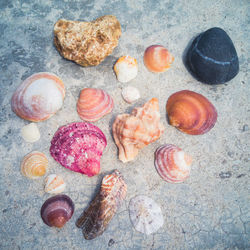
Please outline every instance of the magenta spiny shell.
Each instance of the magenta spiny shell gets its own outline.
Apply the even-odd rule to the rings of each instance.
[[[72,200],[66,195],[56,195],[46,200],[41,208],[41,216],[45,224],[46,224],[51,227],[56,227],[60,228],[64,226],[67,221],[71,218],[74,212],[74,204]]]
[[[53,158],[63,166],[69,170],[77,172],[88,175],[89,177],[98,174],[100,170],[100,161],[103,151],[107,144],[106,138],[102,131],[98,127],[86,122],[76,122],[78,123],[73,123],[60,127],[55,134],[51,142],[50,152]]]
[[[191,156],[187,155],[186,153],[176,146],[171,144],[166,144],[161,146],[156,150],[155,155],[155,166],[158,173],[165,181],[172,183],[180,183],[184,181],[185,179],[189,177],[190,173],[190,167],[192,160]]]

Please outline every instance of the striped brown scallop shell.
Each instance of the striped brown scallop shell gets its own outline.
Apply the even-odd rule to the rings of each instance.
[[[183,90],[175,93],[170,96],[167,102],[166,108],[170,125],[174,126],[181,131],[188,134],[197,135],[203,134],[207,132],[212,128],[213,128],[216,122],[217,118],[217,112],[215,108],[211,102],[207,98],[200,94],[192,91],[187,90]]]
[[[55,75],[51,73],[45,72],[41,72],[32,75],[25,80],[16,90],[12,97],[11,102],[12,110],[20,117],[26,120],[37,122],[46,120],[56,113],[62,106],[65,94],[65,89],[62,80]]]
[[[92,202],[91,202],[89,206],[82,214],[79,218],[76,223],[77,227],[83,228],[82,229],[85,239],[90,240],[95,238],[103,233],[111,220],[117,211],[121,204],[121,203],[125,198],[127,190],[127,186],[121,174],[118,170],[114,170],[112,174],[105,176],[102,181],[101,188],[99,192]]]
[[[82,120],[92,122],[94,122],[100,119],[104,116],[112,111],[114,106],[113,100],[111,96],[105,91],[100,89],[90,88],[86,88],[81,91],[80,96],[77,103],[77,110],[78,114]]]

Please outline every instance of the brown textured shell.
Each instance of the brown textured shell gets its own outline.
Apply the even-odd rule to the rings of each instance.
[[[127,190],[127,186],[122,176],[118,170],[114,170],[113,174],[107,175],[103,178],[101,187],[100,191],[96,196],[89,206],[83,213],[79,218],[76,223],[77,226],[83,229],[83,234],[85,239],[89,240],[93,239],[102,234],[105,230],[107,226],[115,214],[121,203],[125,198]]]
[[[58,20],[54,26],[54,43],[56,47],[62,56],[69,60],[74,61],[82,66],[93,66],[97,65],[112,53],[113,49],[118,45],[118,40],[121,35],[121,26],[119,22],[115,16],[110,15],[106,15],[98,18],[91,22],[87,22],[73,21],[62,19]]]
[[[160,137],[164,130],[164,126],[160,121],[159,104],[157,98],[153,98],[142,106],[144,107],[135,108],[132,112],[131,115],[125,114],[118,115],[113,125],[113,135],[115,142],[119,149],[119,159],[123,162],[127,162],[133,160],[141,149],[147,145],[155,141]]]

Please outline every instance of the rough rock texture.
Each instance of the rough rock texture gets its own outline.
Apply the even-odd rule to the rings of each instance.
[[[202,33],[195,38],[187,53],[187,61],[189,68],[193,74],[197,77],[197,79],[205,83],[212,84],[220,84],[229,81],[237,75],[239,71],[239,63],[237,53],[235,49],[234,45],[232,41],[228,35],[223,29],[215,27],[208,30]]]
[[[0,136],[0,249],[7,250],[59,250],[63,249],[82,250],[120,250],[213,249],[248,249],[250,245],[250,209],[249,205],[250,151],[250,90],[249,86],[250,58],[249,22],[250,18],[249,0],[216,0],[204,1],[160,0],[115,0],[42,0],[1,0],[0,5]],[[59,127],[74,121],[81,121],[76,110],[76,104],[81,88],[102,88],[112,96],[115,104],[113,112],[95,123],[104,133],[107,139],[107,146],[103,153],[100,174],[90,178],[65,169],[50,156],[49,150],[51,139]],[[63,58],[53,46],[53,25],[61,18],[73,20],[92,20],[107,13],[119,17],[123,33],[115,50],[98,67],[82,67]],[[239,57],[240,70],[237,76],[228,84],[214,85],[202,84],[190,75],[184,66],[182,60],[183,51],[192,37],[197,36],[201,31],[217,26],[227,31],[233,41]],[[11,112],[10,99],[20,82],[32,74],[41,71],[53,72],[65,82],[66,94],[63,106],[52,118],[37,124],[41,134],[40,140],[32,144],[24,141],[21,137],[21,128],[28,123]],[[130,113],[133,108],[142,105],[153,96],[159,99],[161,119],[166,129],[158,141],[142,149],[136,160],[125,164],[118,159],[117,148],[111,135],[111,126],[117,115],[125,112]],[[51,196],[42,190],[46,176],[34,181],[24,178],[20,172],[20,162],[23,156],[34,150],[44,151],[49,160],[48,175],[53,173],[62,176],[67,186],[64,193],[70,197],[75,204],[75,212],[72,218],[62,229],[58,230],[46,226],[40,217],[40,210],[43,203]],[[128,187],[126,198],[105,232],[99,237],[91,241],[84,240],[82,233],[75,225],[77,219],[98,191],[103,176],[112,172],[114,168],[118,169],[123,175]],[[170,95],[185,88],[202,94],[212,102],[218,111],[218,119],[216,125],[209,133],[199,136],[193,136],[182,133],[167,123],[165,109],[166,101]],[[161,145],[167,143],[175,144],[194,157],[190,176],[185,183],[171,184],[161,179],[154,167],[154,152]],[[129,218],[128,207],[130,199],[137,195],[148,195],[161,207],[165,223],[157,232],[147,237],[134,230]],[[128,84],[140,90],[141,98],[132,105],[125,103],[121,96],[122,87],[129,85],[118,82],[112,68],[118,57],[129,54],[137,59],[139,68],[138,76]],[[143,54],[146,48],[153,44],[161,44],[168,48],[175,57],[174,65],[166,72],[157,74],[150,73],[143,64]]]
[[[58,20],[54,26],[54,43],[61,55],[67,59],[74,61],[78,64],[85,66],[93,66],[97,65],[105,59],[109,55],[113,52],[113,50],[118,44],[118,40],[121,35],[121,27],[119,22],[115,16],[107,15],[99,18],[92,22],[87,22],[73,21],[62,19]]]

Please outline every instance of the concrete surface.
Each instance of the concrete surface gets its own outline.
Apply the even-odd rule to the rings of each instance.
[[[250,249],[250,219],[249,209],[250,121],[249,54],[249,21],[250,4],[248,0],[216,0],[206,1],[200,0],[150,1],[66,0],[11,0],[0,0],[0,65],[1,69],[0,80],[1,87],[0,104],[0,136],[1,140],[0,151],[1,164],[0,173],[0,194],[1,198],[0,221],[0,249],[198,249]],[[79,92],[83,87],[96,87],[105,89],[114,97],[115,107],[112,113],[96,123],[104,132],[108,140],[108,145],[102,158],[100,175],[90,178],[67,170],[55,162],[49,154],[50,141],[58,127],[73,121],[80,121],[75,107]],[[114,51],[103,63],[96,67],[84,68],[62,58],[53,45],[53,24],[60,18],[89,21],[106,14],[116,15],[121,24],[123,33],[118,46]],[[42,136],[39,142],[31,144],[24,141],[20,135],[21,128],[28,123],[15,115],[10,109],[10,99],[17,86],[27,77],[34,73],[48,70],[63,78],[67,92],[63,107],[57,114],[47,121],[38,124]],[[229,34],[235,45],[240,60],[240,72],[231,82],[220,86],[205,85],[195,80],[187,71],[182,62],[182,55],[189,41],[200,32],[215,26],[221,27]],[[166,126],[165,133],[158,141],[142,150],[134,162],[123,164],[117,159],[117,149],[111,134],[111,126],[117,114],[130,111],[133,106],[141,105],[152,97],[159,98],[162,123]],[[40,218],[40,207],[50,195],[44,193],[43,188],[44,177],[34,181],[24,178],[20,172],[20,162],[24,155],[33,150],[40,150],[49,157],[49,173],[62,174],[67,184],[65,194],[69,195],[75,203],[75,212],[70,222],[61,230],[47,227]],[[84,240],[81,231],[75,225],[75,221],[94,196],[105,173],[115,168],[119,169],[123,174],[128,185],[127,198],[103,235],[91,241]],[[207,134],[200,136],[192,136],[181,133],[167,123],[165,108],[165,104],[170,94],[183,89],[193,90],[206,96],[218,109],[218,120],[214,128]],[[175,185],[166,183],[158,175],[153,165],[155,148],[164,143],[174,143],[193,156],[194,161],[190,178],[184,183]],[[151,197],[161,206],[165,220],[164,226],[156,233],[147,237],[132,228],[127,209],[130,199],[138,194],[145,194]],[[128,54],[138,59],[139,75],[129,84],[140,89],[142,97],[135,105],[128,105],[121,98],[121,89],[125,84],[118,83],[111,67],[118,57]],[[161,74],[154,74],[147,71],[143,64],[143,53],[146,47],[153,44],[161,44],[167,47],[176,58],[171,70]]]

